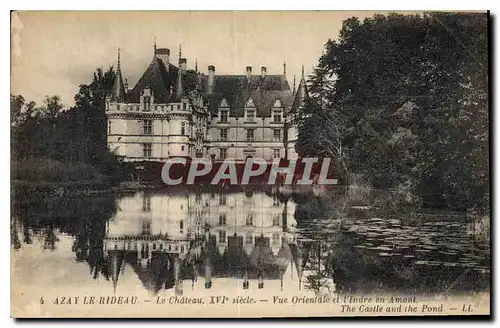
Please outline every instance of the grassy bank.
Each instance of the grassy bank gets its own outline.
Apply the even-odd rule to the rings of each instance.
[[[114,184],[114,179],[101,173],[93,166],[81,163],[65,163],[58,161],[47,159],[35,159],[37,160],[11,161],[11,179],[12,187],[16,189],[60,193],[64,193],[69,190],[79,190],[86,191],[106,188]]]

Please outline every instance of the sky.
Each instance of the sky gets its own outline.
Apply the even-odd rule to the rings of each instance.
[[[80,84],[89,83],[96,68],[116,65],[117,49],[121,47],[121,65],[123,77],[128,79],[129,86],[133,87],[152,59],[155,39],[158,48],[170,48],[172,62],[177,65],[179,48],[181,43],[183,57],[187,58],[189,68],[194,68],[196,58],[200,72],[207,73],[207,65],[215,65],[217,74],[245,74],[245,66],[252,66],[254,74],[260,74],[260,66],[267,66],[267,74],[281,74],[286,60],[288,81],[292,86],[294,73],[300,80],[301,68],[304,64],[306,75],[311,72],[323,50],[327,40],[337,38],[344,20],[354,16],[362,18],[373,16],[374,12],[332,11],[203,11],[164,11],[52,12],[17,12],[12,15],[11,94],[20,94],[28,101],[34,101],[40,104],[47,95],[59,95],[64,105],[68,107],[74,104],[74,96]]]

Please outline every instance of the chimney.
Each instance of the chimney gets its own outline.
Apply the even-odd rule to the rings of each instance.
[[[210,96],[213,92],[215,77],[215,66],[211,65],[209,65],[208,68],[208,79],[207,83],[208,93]]]
[[[266,76],[267,68],[264,66],[262,66],[261,69],[261,77],[264,78]]]
[[[165,66],[165,67],[168,73],[169,70],[169,67],[170,51],[168,48],[156,48],[155,51],[155,56],[161,60]]]
[[[252,74],[252,67],[250,66],[246,66],[246,72],[247,78],[250,78]]]
[[[184,72],[186,71],[187,67],[187,59],[185,58],[181,58],[179,61],[179,69]]]

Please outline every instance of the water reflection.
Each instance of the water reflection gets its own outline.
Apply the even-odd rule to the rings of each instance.
[[[390,292],[422,294],[484,291],[489,288],[489,245],[475,243],[467,238],[464,217],[441,217],[429,214],[410,217],[374,216],[383,214],[351,209],[347,211],[334,201],[310,195],[284,195],[274,190],[232,190],[219,189],[200,191],[175,190],[122,194],[104,194],[82,197],[56,197],[52,195],[35,194],[28,198],[14,197],[11,230],[12,248],[21,253],[26,246],[39,245],[42,255],[37,260],[43,261],[48,254],[57,254],[59,268],[69,268],[79,262],[88,264],[91,279],[79,281],[82,286],[91,286],[94,281],[104,281],[115,292],[126,292],[139,286],[153,295],[170,292],[176,295],[196,295],[217,292],[251,293],[262,291],[296,295],[311,294]],[[69,248],[62,242],[68,238],[72,240]],[[18,269],[21,273],[26,264],[20,263]]]
[[[122,198],[119,203],[119,212],[107,223],[104,249],[109,261],[113,284],[116,288],[120,275],[127,265],[133,269],[146,289],[156,293],[160,290],[174,288],[176,295],[183,295],[184,281],[190,281],[193,288],[197,282],[202,280],[205,289],[217,288],[219,280],[229,278],[241,280],[241,289],[257,288],[262,290],[268,281],[278,281],[283,290],[285,273],[295,268],[297,275],[296,288],[301,289],[302,267],[302,252],[296,238],[294,213],[296,204],[279,198],[278,194],[268,195],[261,191],[251,191],[232,193],[223,191],[190,193],[180,191],[165,193],[140,193]]]

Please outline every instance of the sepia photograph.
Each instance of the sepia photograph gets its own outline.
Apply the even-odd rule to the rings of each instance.
[[[10,168],[10,227],[11,317],[16,318],[168,318],[403,317],[490,316],[491,265],[490,158],[490,13],[486,11],[11,11]]]

